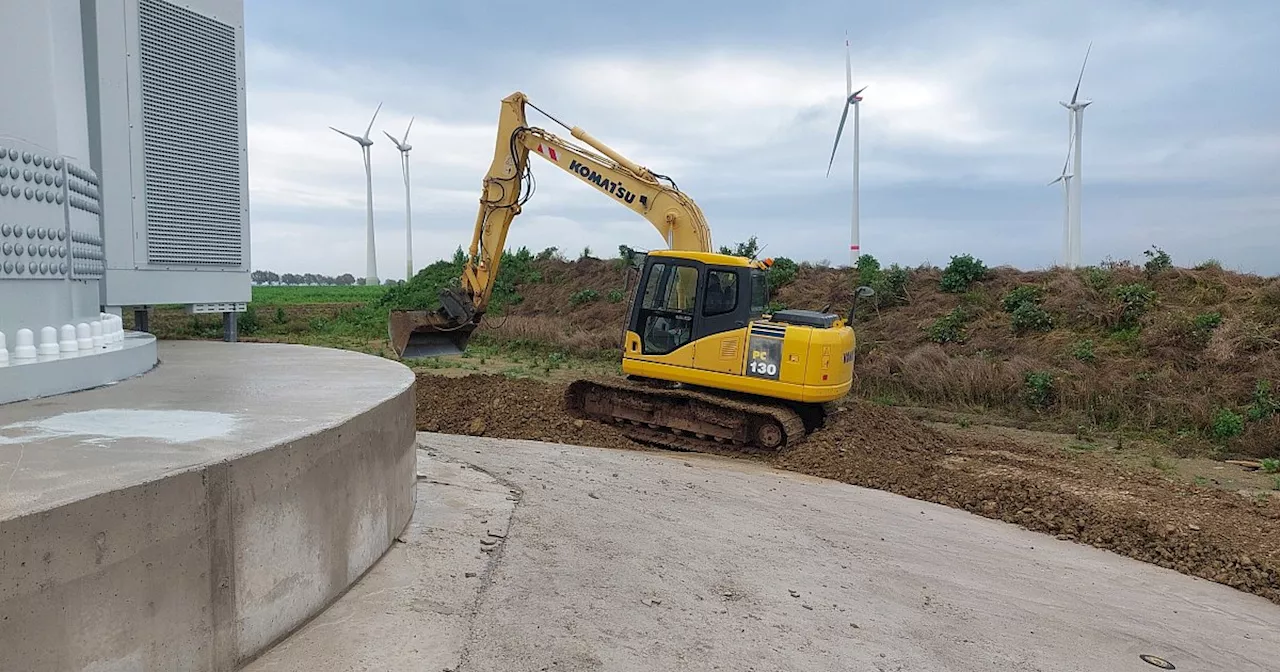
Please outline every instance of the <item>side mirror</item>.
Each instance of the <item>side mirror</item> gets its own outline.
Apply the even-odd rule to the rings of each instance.
[[[857,303],[859,298],[864,298],[869,297],[875,294],[875,290],[868,286],[859,286],[855,291],[855,295],[850,310],[849,316],[847,323],[851,325],[853,322]]]

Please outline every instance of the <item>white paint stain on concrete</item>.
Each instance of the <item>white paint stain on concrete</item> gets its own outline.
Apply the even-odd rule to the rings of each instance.
[[[23,444],[46,439],[79,436],[86,443],[108,443],[122,439],[144,439],[169,443],[189,443],[228,436],[237,428],[239,421],[234,415],[215,412],[176,410],[97,409],[88,411],[65,413],[43,419],[16,423],[0,427],[0,445]]]

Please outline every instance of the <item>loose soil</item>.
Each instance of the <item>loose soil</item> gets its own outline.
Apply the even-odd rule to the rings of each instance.
[[[1156,468],[1124,464],[1086,450],[1065,450],[1046,441],[1024,441],[1002,433],[945,430],[922,422],[901,411],[850,397],[829,419],[826,427],[780,456],[744,457],[782,468],[931,501],[1094,546],[1252,593],[1280,604],[1280,498],[1246,491],[1235,492],[1188,483]],[[423,431],[548,441],[609,448],[651,450],[627,439],[611,426],[571,419],[562,411],[563,382],[480,374],[449,378],[418,372],[417,427]]]

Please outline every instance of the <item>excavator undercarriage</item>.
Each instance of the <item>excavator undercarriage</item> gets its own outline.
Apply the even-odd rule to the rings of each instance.
[[[671,386],[668,382],[633,377],[626,380],[609,381],[580,379],[570,384],[565,393],[565,409],[571,416],[618,426],[625,435],[639,442],[675,450],[720,453],[777,453],[794,446],[822,425],[826,412],[824,405],[803,405],[770,401],[725,391],[691,386]]]

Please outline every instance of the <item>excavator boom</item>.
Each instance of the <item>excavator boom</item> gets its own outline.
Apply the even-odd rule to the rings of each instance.
[[[527,96],[517,91],[502,100],[493,160],[484,182],[468,256],[457,287],[444,290],[440,298],[441,307],[435,311],[391,310],[388,323],[391,344],[399,357],[410,358],[461,353],[486,310],[498,275],[505,243],[512,222],[530,195],[524,184],[530,176],[529,154],[535,154],[572,174],[605,195],[641,215],[653,225],[670,249],[712,252],[710,230],[699,207],[667,178],[636,164],[576,126],[570,129],[571,136],[588,146],[581,147],[540,128],[528,126],[525,110]]]

